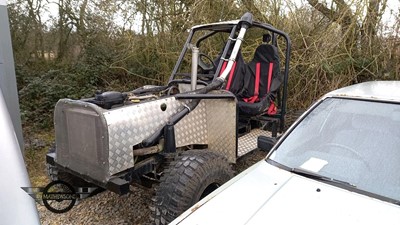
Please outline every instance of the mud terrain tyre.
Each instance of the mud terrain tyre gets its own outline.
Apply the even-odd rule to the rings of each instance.
[[[160,184],[156,191],[154,200],[154,205],[151,209],[153,222],[157,225],[162,224],[167,224],[204,197],[233,177],[234,173],[231,167],[226,159],[217,153],[207,150],[191,150],[182,153],[176,157],[174,161],[170,164],[169,168],[164,171],[164,175],[160,179]]]

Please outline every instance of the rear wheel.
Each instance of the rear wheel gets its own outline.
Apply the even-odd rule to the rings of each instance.
[[[234,173],[231,167],[225,158],[213,152],[206,150],[192,150],[181,153],[172,163],[169,168],[165,170],[163,175],[160,180],[160,184],[156,191],[156,195],[154,199],[154,206],[152,209],[152,218],[155,224],[167,224],[204,197],[216,189],[224,183],[233,177]]]

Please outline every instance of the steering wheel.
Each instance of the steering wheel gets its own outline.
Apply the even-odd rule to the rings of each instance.
[[[206,54],[201,52],[199,53],[198,62],[198,66],[204,71],[202,72],[206,72],[210,71],[215,70],[216,67],[212,58]]]
[[[341,144],[330,142],[329,143],[325,143],[319,147],[322,149],[328,148],[330,147],[334,147],[338,149],[343,150],[347,152],[349,152],[362,162],[369,170],[370,168],[370,167],[366,160],[364,158],[359,152],[348,146]]]

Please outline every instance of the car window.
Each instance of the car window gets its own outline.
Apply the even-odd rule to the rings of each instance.
[[[302,168],[332,178],[348,182],[356,186],[356,188],[400,201],[400,104],[335,98],[327,98],[309,113],[281,143],[269,158],[291,168]]]

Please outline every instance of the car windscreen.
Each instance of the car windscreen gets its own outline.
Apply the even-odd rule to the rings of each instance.
[[[400,104],[350,99],[332,98],[327,98],[315,107],[286,137],[271,155],[269,159],[290,168],[300,168],[327,177],[350,183],[358,189],[392,199],[400,202]]]

